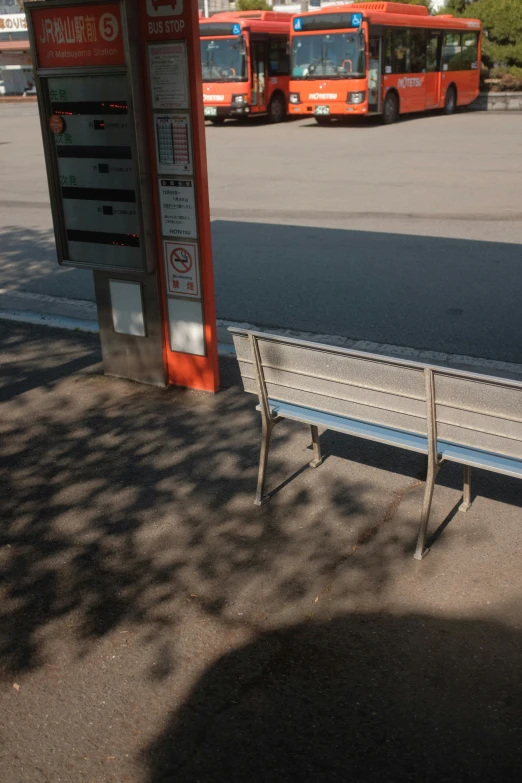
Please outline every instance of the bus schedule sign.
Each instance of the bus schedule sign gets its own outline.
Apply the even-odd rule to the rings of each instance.
[[[31,9],[31,15],[39,68],[111,65],[123,65],[125,61],[120,10],[119,4],[92,4]]]

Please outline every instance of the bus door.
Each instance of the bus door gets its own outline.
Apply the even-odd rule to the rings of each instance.
[[[441,34],[437,32],[428,31],[427,32],[426,57],[426,71],[425,80],[426,84],[425,101],[425,108],[428,109],[438,106],[440,93],[440,65],[441,43]]]
[[[266,91],[267,87],[266,82],[267,68],[268,42],[266,38],[261,39],[252,37],[250,43],[251,81],[252,81],[251,104],[254,112],[266,111]]]
[[[382,69],[381,65],[382,61],[382,37],[372,36],[369,37],[369,53],[368,76],[368,107],[370,112],[375,112],[380,111],[381,105],[381,77]]]

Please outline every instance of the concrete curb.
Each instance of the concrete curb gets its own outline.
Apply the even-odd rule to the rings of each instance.
[[[252,329],[262,332],[276,332],[284,336],[315,342],[410,360],[492,375],[498,375],[518,380],[522,380],[522,365],[478,357],[452,354],[447,353],[353,339],[341,336],[301,332],[280,328],[270,328],[244,323],[236,323],[218,319],[217,323],[218,341],[218,351],[221,356],[236,356],[231,335],[227,329],[231,326],[247,329]],[[87,313],[87,318],[80,319],[50,312],[45,313],[26,310],[14,310],[0,309],[0,319],[14,321],[95,334],[99,332],[98,321],[88,317],[92,314]]]
[[[483,92],[469,105],[468,109],[479,111],[522,111],[522,92]]]

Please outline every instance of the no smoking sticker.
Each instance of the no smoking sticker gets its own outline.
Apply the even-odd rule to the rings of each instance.
[[[164,258],[168,294],[177,294],[200,298],[199,263],[198,251],[196,243],[168,242],[164,242]]]

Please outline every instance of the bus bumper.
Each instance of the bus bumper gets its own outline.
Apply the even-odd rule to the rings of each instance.
[[[234,106],[230,105],[226,106],[221,105],[217,106],[204,105],[204,115],[205,119],[220,118],[232,118],[245,117],[250,114],[250,108],[248,105],[242,106]]]
[[[350,104],[338,102],[327,104],[315,104],[307,102],[299,104],[289,104],[288,110],[291,115],[305,115],[328,116],[337,117],[355,115],[364,115],[368,114],[368,107],[367,103],[359,104]],[[320,110],[328,106],[329,112],[324,113]]]

